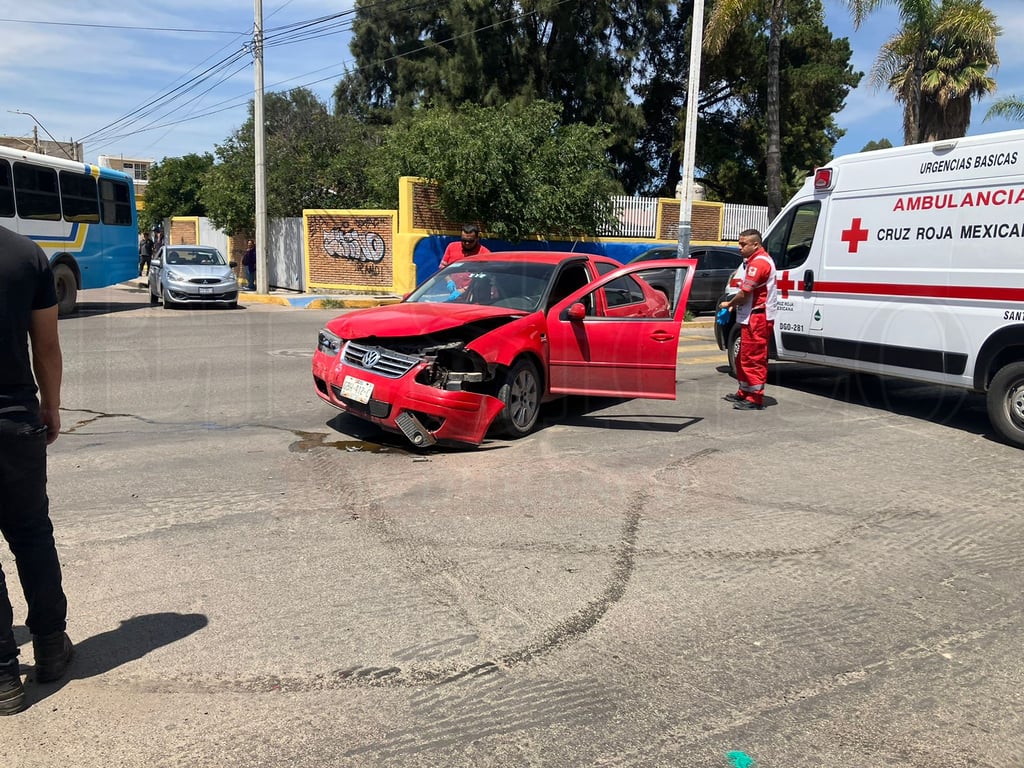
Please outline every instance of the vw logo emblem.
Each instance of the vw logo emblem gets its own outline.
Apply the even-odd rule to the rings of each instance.
[[[369,350],[364,356],[362,360],[362,365],[366,368],[373,368],[379,361],[381,357],[380,352],[376,350]]]

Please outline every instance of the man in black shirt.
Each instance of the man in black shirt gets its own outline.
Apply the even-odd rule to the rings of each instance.
[[[51,682],[63,677],[74,651],[65,631],[67,608],[46,494],[46,446],[58,438],[62,358],[58,333],[56,295],[51,268],[43,251],[29,239],[0,227],[0,529],[14,555],[28,610],[25,622],[32,634],[36,682]],[[18,659],[19,649],[13,633],[13,613],[2,569],[0,569],[0,715],[15,714],[27,706]]]

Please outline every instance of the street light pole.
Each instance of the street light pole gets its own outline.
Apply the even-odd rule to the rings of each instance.
[[[263,57],[263,21],[261,0],[255,0],[254,45],[254,67],[255,77],[254,102],[255,209],[256,271],[257,293],[264,294],[268,293],[267,254],[267,222],[266,199],[264,102]]]
[[[683,148],[682,171],[682,195],[680,203],[678,238],[678,257],[683,258],[688,257],[692,226],[692,210],[695,164],[695,150],[698,115],[699,92],[701,61],[701,50],[703,42],[703,32],[704,0],[694,0],[691,34],[691,45]]]
[[[26,111],[20,110],[7,110],[12,113],[24,115],[29,117],[35,122],[38,127],[43,129],[46,134],[54,143],[58,145],[67,157],[72,160],[76,160],[67,150],[63,142],[59,142],[42,124],[34,115]],[[35,151],[38,152],[39,148],[37,134],[35,134]]]

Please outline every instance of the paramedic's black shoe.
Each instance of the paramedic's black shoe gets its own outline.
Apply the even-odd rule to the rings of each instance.
[[[40,636],[34,635],[32,639],[35,661],[35,680],[40,683],[46,683],[55,681],[63,677],[73,656],[73,645],[65,632],[62,631]]]
[[[0,716],[12,715],[22,711],[26,708],[27,704],[24,687],[20,675],[20,668],[17,660],[0,667]]]
[[[723,397],[724,400],[735,403],[743,402],[747,399],[735,393],[729,393]]]
[[[764,408],[763,404],[758,404],[748,400],[742,400],[742,401],[734,403],[733,408],[737,410],[761,410]]]

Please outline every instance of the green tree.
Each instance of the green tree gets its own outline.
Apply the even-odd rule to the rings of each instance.
[[[706,56],[702,67],[700,114],[696,152],[698,174],[711,199],[758,205],[767,205],[767,162],[768,128],[766,124],[768,34],[763,18],[755,14],[747,17],[734,28],[718,54]],[[834,120],[850,90],[858,85],[863,75],[850,67],[852,52],[847,38],[833,38],[825,24],[820,0],[787,0],[786,17],[789,21],[779,49],[780,148],[781,198],[786,200],[801,186],[806,175],[832,157],[832,149],[843,133]]]
[[[753,15],[767,16],[768,26],[767,84],[766,101],[767,141],[765,156],[768,212],[771,219],[782,209],[782,194],[780,90],[780,66],[782,38],[787,17],[786,0],[719,0],[712,8],[705,32],[705,44],[708,50],[716,53],[721,52],[728,37],[746,20]]]
[[[988,75],[989,69],[999,63],[994,40],[1001,32],[992,13],[978,0],[847,0],[857,28],[868,15],[882,5],[896,5],[903,25],[883,46],[872,70],[871,81],[876,87],[887,86],[904,108],[904,144],[913,144],[937,138],[950,138],[964,135],[970,122],[971,100],[994,90],[995,83]]]
[[[870,141],[859,151],[864,152],[892,148],[893,144],[886,137],[877,141]]]
[[[570,237],[588,235],[612,221],[610,197],[621,190],[612,178],[614,169],[606,157],[607,137],[603,126],[565,125],[560,122],[560,106],[540,101],[521,106],[508,104],[497,107],[464,106],[454,109],[442,107],[416,110],[387,131],[383,145],[374,153],[369,172],[377,206],[397,207],[398,179],[402,176],[417,176],[433,180],[438,186],[440,207],[448,219],[455,221],[475,221],[498,237],[516,241],[535,235]]]
[[[338,84],[335,94],[335,112],[350,112],[383,123],[389,109],[400,117],[421,106],[457,107],[464,104],[496,106],[542,100],[561,105],[563,124],[610,125],[608,149],[624,183],[632,190],[643,183],[647,168],[636,147],[644,129],[644,114],[635,96],[655,73],[640,64],[674,0],[654,0],[640,5],[632,0],[447,0],[418,4],[357,0],[351,50],[358,66]]]
[[[173,216],[205,216],[207,212],[202,200],[202,185],[204,176],[214,164],[214,158],[210,153],[187,155],[175,158],[166,158],[150,167],[145,195],[145,206],[139,215],[140,227],[144,230],[150,230],[156,225]]]
[[[998,100],[991,105],[984,119],[986,121],[993,118],[1004,118],[1016,121],[1024,122],[1024,99],[1016,96],[1008,96]]]
[[[298,217],[305,208],[336,208],[361,206],[366,200],[366,166],[377,142],[375,129],[349,115],[334,116],[308,89],[297,89],[284,93],[267,93],[264,99],[267,212],[270,217]],[[253,231],[255,218],[254,149],[253,145],[254,123],[250,103],[250,116],[246,123],[215,150],[219,161],[206,177],[202,193],[213,223],[227,231]]]

